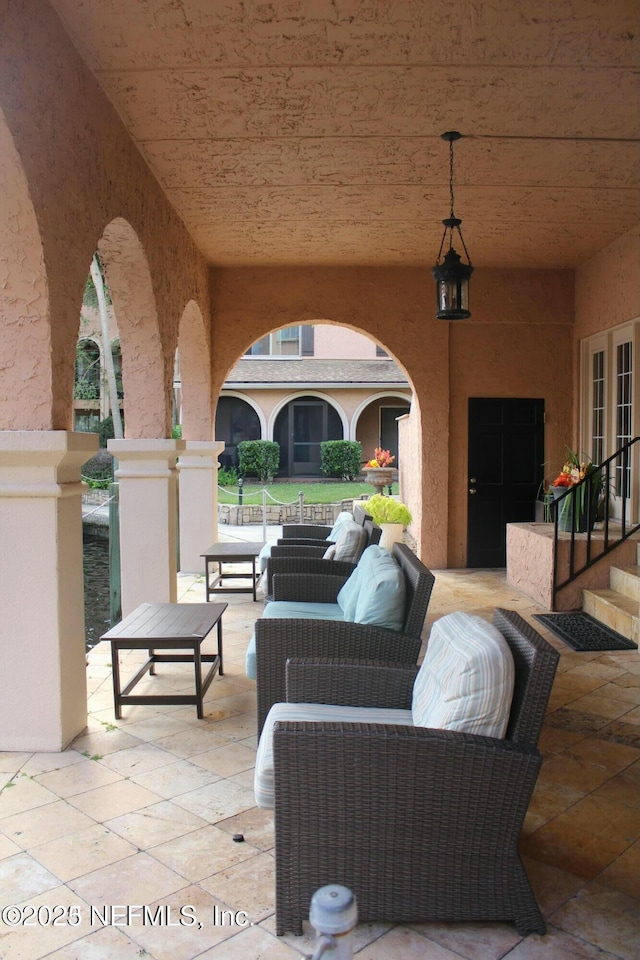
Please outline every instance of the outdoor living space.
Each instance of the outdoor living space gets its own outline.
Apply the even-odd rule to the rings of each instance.
[[[34,908],[32,926],[11,926],[11,913],[0,927],[0,956],[14,960],[146,957],[156,960],[294,959],[313,952],[311,927],[303,938],[274,935],[274,813],[255,807],[253,788],[256,730],[255,684],[244,676],[244,652],[263,604],[248,595],[229,595],[224,618],[225,676],[215,678],[206,695],[204,720],[197,720],[195,706],[126,706],[121,721],[114,720],[111,656],[106,643],[99,644],[88,654],[89,716],[87,729],[62,753],[0,753],[3,789],[0,795],[0,904]],[[522,844],[525,865],[547,926],[547,935],[521,938],[512,924],[365,924],[357,928],[355,954],[363,960],[434,957],[438,960],[495,960],[507,956],[516,960],[637,959],[640,955],[640,829],[637,800],[640,777],[640,663],[637,652],[575,653],[530,619],[542,609],[507,584],[504,570],[438,570],[426,627],[450,611],[462,610],[490,618],[496,606],[517,610],[559,650],[560,662],[540,746],[545,759],[527,817]],[[187,664],[163,665],[140,685],[164,683],[179,691],[192,681]],[[179,576],[178,600],[183,603],[204,601],[204,577]],[[140,650],[125,656],[124,672],[140,659]],[[156,923],[143,915],[142,906],[150,907]],[[53,924],[54,905],[65,920]]]

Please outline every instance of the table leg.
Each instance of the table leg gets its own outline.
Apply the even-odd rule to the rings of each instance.
[[[219,676],[223,676],[223,663],[222,640],[222,620],[220,616],[217,625],[217,633],[218,647],[219,665],[218,672]]]
[[[201,640],[194,640],[193,647],[193,656],[195,677],[197,716],[199,720],[203,718],[202,674],[201,651]]]
[[[111,640],[111,653],[113,677],[114,697],[114,713],[116,719],[121,719],[121,710],[120,701],[121,689],[119,665],[118,650],[116,642]]]

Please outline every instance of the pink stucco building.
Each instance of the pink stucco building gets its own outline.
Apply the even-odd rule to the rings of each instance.
[[[568,444],[599,458],[639,432],[640,262],[637,144],[636,4],[594,7],[584,0],[535,18],[488,0],[467,18],[451,3],[429,17],[432,4],[379,6],[375,21],[322,8],[292,17],[226,16],[205,4],[189,20],[167,7],[68,0],[0,0],[0,535],[0,579],[6,599],[1,632],[0,730],[11,729],[0,749],[59,749],[83,727],[85,717],[81,547],[80,468],[97,446],[91,435],[73,432],[74,363],[83,290],[93,252],[103,259],[118,321],[126,408],[126,438],[114,443],[121,486],[123,604],[175,598],[176,502],[181,499],[181,539],[215,536],[215,465],[223,447],[215,429],[220,400],[242,393],[259,408],[269,436],[286,404],[310,393],[291,377],[284,388],[243,374],[268,360],[244,355],[277,331],[314,326],[319,346],[337,327],[366,337],[373,353],[366,362],[394,372],[389,382],[338,381],[339,363],[359,363],[326,350],[308,361],[324,368],[312,394],[339,411],[343,434],[372,442],[366,412],[411,397],[411,413],[400,426],[401,484],[414,518],[411,530],[423,561],[433,568],[475,566],[489,538],[478,538],[481,483],[472,488],[479,451],[499,478],[496,504],[530,501],[539,476],[554,477]],[[457,148],[456,201],[475,268],[471,283],[471,321],[436,321],[432,268],[449,202],[447,155],[439,135],[457,127],[466,135]],[[180,354],[183,440],[171,440],[175,352]],[[638,461],[634,456],[628,509],[639,518]],[[375,357],[377,343],[392,359]],[[32,603],[37,568],[38,604]]]

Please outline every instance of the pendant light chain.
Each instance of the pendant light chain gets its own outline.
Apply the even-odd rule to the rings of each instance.
[[[454,211],[454,189],[453,185],[454,179],[454,171],[453,148],[453,140],[449,141],[450,153],[450,179],[449,183],[450,191],[450,216],[453,220],[455,216]]]

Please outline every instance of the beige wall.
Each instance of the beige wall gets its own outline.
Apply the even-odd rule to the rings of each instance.
[[[370,339],[350,329],[329,324],[320,324],[315,326],[314,333],[314,357],[321,359],[376,359],[376,343]]]
[[[637,227],[618,239],[576,270],[575,313],[575,334],[577,341],[640,316],[640,234]]]

